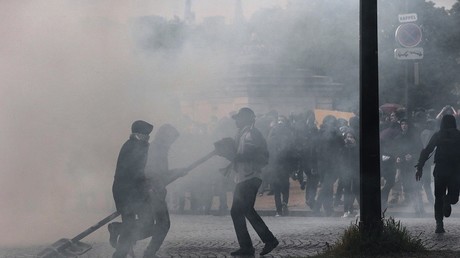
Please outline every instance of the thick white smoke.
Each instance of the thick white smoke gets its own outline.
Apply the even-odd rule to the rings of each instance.
[[[141,118],[158,126],[165,122],[172,122],[178,118],[178,104],[171,97],[170,90],[191,87],[209,86],[222,66],[219,60],[213,61],[211,54],[204,50],[199,53],[189,51],[187,45],[178,53],[155,53],[147,55],[137,48],[132,29],[133,21],[136,17],[161,13],[183,13],[183,0],[164,6],[155,1],[73,1],[52,0],[48,1],[0,1],[0,8],[0,164],[0,227],[5,234],[0,235],[0,245],[8,245],[52,242],[61,237],[70,237],[96,222],[101,216],[113,211],[111,189],[116,160],[120,146],[129,136],[131,122]]]

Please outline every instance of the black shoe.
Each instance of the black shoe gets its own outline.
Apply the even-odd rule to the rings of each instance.
[[[452,208],[451,210],[451,205],[450,200],[448,195],[445,195],[443,198],[443,213],[444,217],[449,217],[451,214]]]
[[[269,253],[275,248],[279,245],[279,242],[276,238],[274,241],[266,243],[263,249],[260,253],[261,256]]]
[[[118,239],[120,233],[120,229],[121,223],[119,222],[113,222],[108,225],[108,230],[110,234],[109,242],[112,247],[115,248],[117,247]]]
[[[443,226],[443,222],[437,222],[436,225],[435,233],[445,233],[444,227]]]
[[[255,250],[252,246],[251,248],[241,248],[237,250],[230,253],[231,256],[239,256],[252,255],[252,257],[255,253]]]

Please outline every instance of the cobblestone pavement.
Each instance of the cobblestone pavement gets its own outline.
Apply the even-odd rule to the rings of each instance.
[[[172,227],[159,253],[159,257],[230,257],[229,252],[238,248],[230,216],[194,215],[171,215]],[[330,218],[310,217],[279,217],[265,216],[263,218],[271,230],[280,241],[280,245],[271,253],[263,257],[307,257],[322,251],[326,246],[334,243],[342,233],[351,223],[355,223],[356,219],[335,217]],[[430,250],[449,250],[460,251],[460,218],[447,218],[445,222],[446,234],[434,234],[434,218],[397,218],[413,235],[420,236]],[[109,236],[105,227],[97,231],[89,242],[93,245],[93,249],[81,257],[111,257],[113,250],[107,242]],[[16,249],[0,249],[0,257],[30,257],[40,251],[44,246]],[[257,254],[262,249],[263,244],[248,224]],[[136,257],[141,257],[149,240],[145,240],[137,243],[135,250]]]

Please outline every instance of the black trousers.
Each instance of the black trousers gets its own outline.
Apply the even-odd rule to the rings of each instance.
[[[276,180],[273,183],[273,188],[276,210],[278,213],[282,213],[283,209],[282,211],[283,204],[288,204],[289,200],[289,192],[290,188],[289,175],[281,175],[283,176],[278,176]]]
[[[237,184],[234,191],[232,207],[231,208],[231,215],[235,230],[238,242],[241,248],[251,248],[253,247],[246,223],[246,218],[248,220],[258,235],[264,243],[272,242],[276,239],[254,208],[254,206],[258,190],[261,184],[262,180],[258,178],[253,178]]]
[[[149,257],[154,255],[160,248],[170,228],[170,217],[164,195],[151,194],[148,201],[138,204],[133,208],[123,210],[121,214],[122,220],[122,225],[117,247],[115,253],[113,254],[113,258],[125,258],[128,254],[136,242],[136,241],[152,237],[150,242],[145,251],[144,257]]]
[[[153,256],[159,249],[163,243],[169,231],[170,227],[170,218],[168,209],[167,204],[165,200],[165,196],[153,194],[150,197],[152,207],[153,215],[155,222],[151,228],[150,234],[143,237],[151,236],[151,240],[145,251],[145,257]]]
[[[451,204],[455,204],[459,201],[460,183],[460,178],[458,168],[454,166],[446,164],[436,164],[434,171],[434,193],[435,191],[434,213],[436,221],[443,221],[443,198],[446,194],[448,196],[448,200]]]
[[[392,159],[385,161],[381,162],[381,177],[383,177],[385,181],[385,183],[382,189],[381,190],[381,204],[383,207],[387,207],[387,205],[389,194],[391,190],[394,186],[395,185],[396,173],[396,166],[393,159]]]
[[[125,258],[128,254],[137,240],[143,239],[152,235],[152,228],[155,222],[152,213],[150,204],[146,201],[144,202],[134,202],[120,209],[122,221],[121,225],[121,229],[116,250],[113,255],[113,258]]]

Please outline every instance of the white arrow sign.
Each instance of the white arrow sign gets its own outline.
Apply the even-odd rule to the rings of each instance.
[[[398,48],[394,50],[394,55],[396,59],[401,60],[406,60],[423,59],[424,54],[423,49],[424,48]]]

